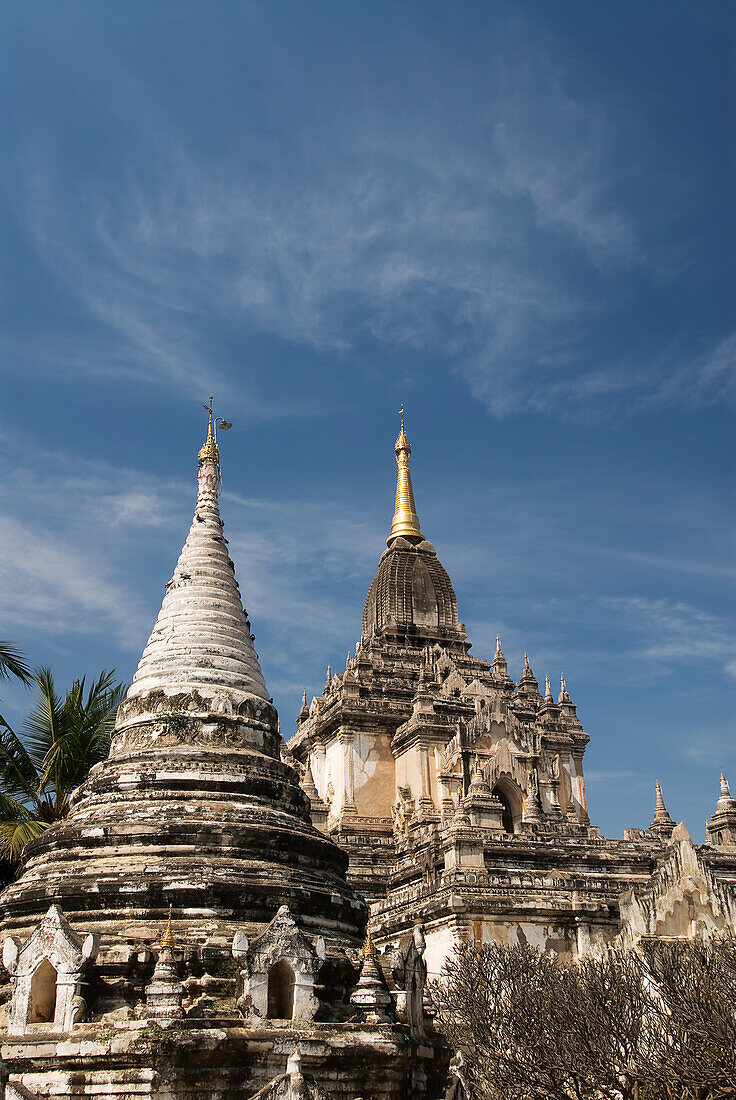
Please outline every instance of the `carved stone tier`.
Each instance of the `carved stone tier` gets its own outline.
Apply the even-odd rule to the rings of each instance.
[[[202,939],[202,919],[210,936],[216,927],[227,936],[233,923],[266,924],[285,901],[301,914],[305,924],[358,945],[362,940],[366,908],[344,881],[348,858],[309,821],[309,800],[299,786],[297,773],[288,764],[253,747],[257,743],[275,746],[278,738],[274,708],[264,700],[251,700],[248,706],[259,714],[257,726],[244,713],[238,718],[200,713],[201,699],[191,699],[193,710],[177,710],[181,725],[167,730],[165,717],[150,710],[141,726],[129,723],[130,702],[120,709],[122,719],[112,754],[76,793],[69,817],[27,848],[25,875],[2,895],[2,915],[8,929],[29,930],[53,900],[74,922],[83,921],[90,929],[120,927],[137,937],[170,906],[185,912],[193,934]],[[131,932],[137,922],[141,933]]]
[[[174,907],[177,939],[182,951],[215,940],[227,945],[237,929],[259,935],[284,903],[299,916],[303,930],[324,936],[329,949],[359,948],[364,934],[367,907],[345,880],[348,857],[310,822],[308,797],[300,787],[298,773],[287,761],[275,708],[269,699],[224,538],[218,504],[219,468],[213,433],[200,452],[197,501],[192,525],[125,702],[119,707],[109,758],[94,767],[88,779],[74,794],[69,815],[26,848],[24,875],[1,896],[0,911],[7,931],[27,939],[52,902],[60,905],[71,924],[104,934],[99,966],[116,970],[105,945],[117,939],[150,950],[170,905]]]

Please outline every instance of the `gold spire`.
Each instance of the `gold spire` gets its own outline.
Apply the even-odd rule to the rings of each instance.
[[[367,927],[365,941],[362,949],[362,953],[365,958],[375,956],[377,952],[371,936],[370,928]]]
[[[411,447],[404,430],[404,411],[402,406],[401,413],[401,427],[395,446],[395,451],[398,467],[395,508],[388,545],[396,538],[401,536],[417,542],[423,539],[416,510],[410,472],[410,463]]]
[[[199,452],[198,458],[200,467],[206,461],[210,460],[215,462],[219,466],[220,459],[219,450],[213,428],[213,395],[210,395],[210,404],[202,406],[209,412],[209,421],[207,437],[205,442]]]
[[[173,949],[175,945],[175,940],[172,928],[172,907],[170,903],[168,918],[166,928],[160,942],[161,949]]]

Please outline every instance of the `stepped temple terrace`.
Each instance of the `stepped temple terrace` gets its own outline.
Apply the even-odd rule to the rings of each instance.
[[[615,945],[736,933],[736,802],[723,775],[702,845],[670,817],[658,783],[650,828],[626,830],[623,840],[602,837],[587,802],[584,760],[589,738],[574,703],[574,681],[540,685],[528,658],[518,673],[510,669],[499,637],[491,661],[472,654],[451,579],[421,527],[410,472],[411,447],[403,423],[394,448],[398,466],[394,517],[364,605],[361,638],[342,671],[328,674],[322,696],[303,701],[295,732],[285,741],[263,674],[220,517],[220,451],[210,406],[207,436],[198,456],[198,488],[192,523],[115,726],[110,752],[75,792],[69,814],[25,848],[20,876],[2,892],[2,1082],[7,1100],[84,1097],[214,1100],[439,1100],[449,1094],[448,1051],[437,1031],[426,984],[460,943],[531,944],[571,961]]]

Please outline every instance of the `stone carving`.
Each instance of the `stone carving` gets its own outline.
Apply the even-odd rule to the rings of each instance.
[[[146,987],[146,1015],[154,1018],[172,1020],[183,1016],[182,1001],[184,987],[179,976],[177,964],[173,954],[174,938],[171,929],[171,916],[162,940],[151,983]]]
[[[427,978],[427,968],[424,958],[426,944],[422,926],[418,923],[412,932],[402,936],[397,947],[391,954],[391,971],[394,987],[391,991],[393,997],[396,1017],[400,1022],[408,1024],[413,1035],[420,1036],[424,1030],[424,995]]]
[[[21,949],[11,937],[6,938],[3,950],[3,962],[11,977],[12,989],[8,1025],[9,1035],[23,1035],[30,1027],[41,1024],[52,1025],[55,1031],[67,1032],[86,1015],[86,1005],[82,993],[85,971],[97,955],[98,944],[95,935],[79,937],[73,932],[60,908],[54,904]]]
[[[351,996],[351,1003],[360,1010],[361,1018],[370,1023],[387,1023],[393,1019],[392,1000],[379,965],[376,951],[369,932],[363,950],[363,959],[359,981]]]
[[[543,817],[540,793],[538,772],[536,766],[530,769],[528,792],[524,807],[524,821],[534,823],[540,823]]]
[[[716,934],[733,928],[736,924],[736,900],[714,876],[699,854],[684,825],[680,824],[673,830],[670,844],[658,860],[656,870],[647,884],[621,893],[620,902],[622,928],[619,939],[626,946],[631,946],[641,939],[656,936],[693,938],[699,936]]]
[[[408,838],[409,824],[414,814],[414,801],[409,787],[398,786],[398,798],[391,809],[395,841],[399,844],[404,844]]]

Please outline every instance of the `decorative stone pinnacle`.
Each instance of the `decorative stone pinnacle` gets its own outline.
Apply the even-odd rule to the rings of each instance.
[[[366,931],[366,935],[362,950],[363,958],[373,957],[378,953],[372,939],[370,928],[369,926]]]
[[[545,678],[545,700],[552,701],[552,695],[549,676],[547,675]]]
[[[172,950],[175,946],[175,939],[172,928],[172,906],[170,903],[168,918],[166,927],[160,941],[160,945],[162,949],[167,949]]]
[[[722,771],[720,779],[720,796],[716,805],[716,812],[721,813],[725,812],[732,813],[736,812],[736,799],[732,799],[728,783]]]
[[[410,463],[411,447],[404,430],[403,406],[401,412],[401,428],[395,444],[395,451],[398,468],[395,507],[390,536],[386,543],[390,546],[396,538],[403,537],[415,543],[423,539],[416,510],[410,472]]]
[[[676,824],[669,814],[666,808],[661,788],[659,781],[655,781],[656,800],[655,803],[655,813],[650,828],[656,831],[665,831],[669,833]]]
[[[508,665],[504,654],[501,647],[500,636],[498,633],[496,639],[496,647],[493,660],[493,670],[495,674],[504,678],[508,676]]]

